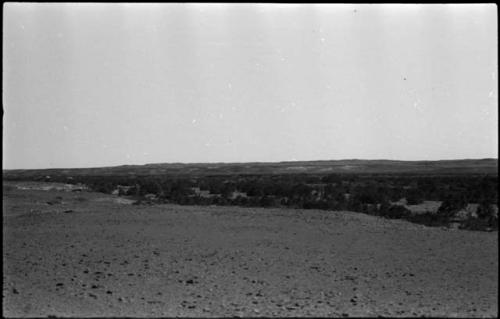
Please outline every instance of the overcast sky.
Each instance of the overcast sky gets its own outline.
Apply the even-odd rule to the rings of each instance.
[[[168,162],[231,162],[341,159],[351,158],[374,159],[425,160],[498,157],[497,22],[496,5],[317,5],[267,4],[84,4],[7,3],[4,8],[3,63],[3,165],[5,169],[22,168],[85,167]]]

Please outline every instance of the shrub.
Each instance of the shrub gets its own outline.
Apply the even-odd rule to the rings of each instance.
[[[493,209],[492,205],[487,202],[482,202],[478,207],[477,212],[476,210],[477,215],[477,219],[484,223],[486,228],[498,229],[498,213]]]
[[[407,203],[409,205],[417,205],[422,203],[424,199],[423,196],[423,194],[417,190],[412,190],[407,193],[405,197],[406,197]]]
[[[442,217],[447,219],[453,217],[457,212],[466,207],[467,203],[463,197],[459,196],[448,196],[443,202],[439,208],[437,213]]]
[[[476,230],[485,230],[489,228],[491,229],[492,228],[488,221],[486,220],[481,219],[477,218],[469,218],[460,225],[459,229]],[[498,225],[497,228],[498,230]]]
[[[399,205],[391,205],[388,209],[384,211],[379,210],[379,214],[384,217],[392,219],[400,219],[402,218],[411,216],[411,211],[406,208],[406,207]]]
[[[427,226],[440,226],[447,225],[448,223],[446,219],[439,215],[435,213],[431,212],[425,212],[427,213],[416,214],[410,216],[406,219],[414,223],[421,224],[423,224]]]

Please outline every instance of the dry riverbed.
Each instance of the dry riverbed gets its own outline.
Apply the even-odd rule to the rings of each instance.
[[[498,313],[498,232],[493,233],[432,228],[396,220],[387,220],[358,213],[306,210],[162,205],[154,206],[132,205],[116,196],[87,192],[74,192],[61,189],[17,188],[21,183],[4,182],[3,212],[3,314],[8,317],[45,316],[122,316],[145,317],[176,316],[243,316],[247,317],[294,316],[427,316],[496,317]]]

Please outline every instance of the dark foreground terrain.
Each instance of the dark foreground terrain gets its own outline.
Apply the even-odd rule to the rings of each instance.
[[[146,317],[173,316],[281,316],[423,316],[498,317],[498,233],[428,227],[401,220],[394,220],[343,211],[261,208],[162,205],[131,205],[127,198],[92,192],[74,192],[38,187],[22,189],[23,182],[4,182],[3,209],[3,314],[8,317],[45,316],[123,316]]]

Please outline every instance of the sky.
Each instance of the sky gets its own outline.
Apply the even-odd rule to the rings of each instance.
[[[91,4],[8,3],[4,5],[3,29],[3,169],[91,167],[168,162],[269,162],[299,160],[370,159],[423,160],[478,158],[498,158],[498,111],[497,8],[493,4],[457,5],[221,4]]]

